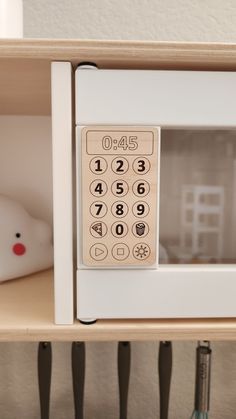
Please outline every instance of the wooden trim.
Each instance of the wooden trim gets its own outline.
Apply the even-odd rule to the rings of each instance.
[[[236,44],[228,43],[200,43],[133,41],[84,40],[25,39],[23,40],[0,40],[0,58],[37,59],[56,61],[61,60],[70,61],[74,64],[84,61],[95,61],[100,67],[115,68],[160,68],[193,69],[236,70]]]

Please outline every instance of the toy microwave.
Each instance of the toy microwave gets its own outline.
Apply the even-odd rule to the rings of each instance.
[[[89,321],[100,318],[236,317],[236,312],[236,130],[235,98],[236,94],[236,72],[180,71],[136,70],[103,70],[87,64],[76,69],[76,185],[77,207],[77,318]]]

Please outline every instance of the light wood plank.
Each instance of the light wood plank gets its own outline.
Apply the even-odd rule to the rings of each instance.
[[[98,321],[95,325],[86,326],[76,322],[70,326],[59,326],[54,324],[53,317],[54,310],[53,303],[53,275],[52,271],[46,271],[26,277],[3,283],[0,286],[0,341],[71,341],[75,340],[92,341],[109,341],[128,340],[135,341],[182,340],[236,340],[236,320],[232,319],[209,320],[131,320],[108,320]]]
[[[70,61],[76,64],[83,61],[95,61],[99,66],[112,68],[113,67],[119,68],[123,67],[132,68],[140,67],[145,68],[191,68],[218,69],[223,68],[232,70],[236,68],[236,45],[229,43],[200,43],[168,42],[144,41],[133,41],[117,40],[113,41],[105,40],[92,40],[34,39],[26,39],[22,40],[0,40],[0,57],[10,58],[54,60],[63,60]]]
[[[0,115],[50,115],[51,110],[50,99],[50,62],[48,61],[14,58],[0,58]]]

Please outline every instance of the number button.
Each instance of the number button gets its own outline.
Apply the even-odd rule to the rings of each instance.
[[[103,196],[107,193],[107,191],[108,188],[106,182],[97,179],[93,181],[90,186],[90,191],[93,196],[98,196],[96,197]]]
[[[106,160],[103,157],[97,156],[90,161],[90,170],[95,174],[102,174],[106,172],[107,168],[107,164]]]
[[[126,216],[128,212],[128,207],[126,203],[122,201],[118,201],[113,204],[111,209],[112,213],[115,217],[122,218]]]
[[[137,180],[133,185],[133,193],[137,196],[143,196],[143,197],[147,195],[150,191],[150,186],[148,182],[144,180]]]
[[[118,221],[119,222],[115,222],[111,227],[111,231],[114,237],[121,238],[127,235],[128,231],[128,227],[126,223]]]
[[[92,203],[90,207],[90,212],[93,217],[98,218],[102,218],[106,215],[107,211],[107,207],[105,203],[101,201],[96,201]]]
[[[150,169],[150,163],[148,159],[144,157],[138,157],[138,158],[134,160],[133,165],[133,169],[135,173],[142,175],[146,174]]]
[[[135,203],[132,208],[133,213],[135,216],[136,217],[146,217],[148,215],[149,211],[149,207],[147,203],[143,201],[139,201]]]
[[[129,189],[127,182],[118,180],[114,182],[113,183],[111,189],[113,194],[116,196],[125,196],[127,193]]]
[[[121,175],[127,172],[129,167],[129,163],[128,163],[127,159],[126,159],[122,157],[118,157],[113,160],[111,165],[113,172],[119,175]]]

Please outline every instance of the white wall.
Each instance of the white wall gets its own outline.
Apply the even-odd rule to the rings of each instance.
[[[24,0],[25,12],[25,37],[76,38],[119,39],[131,39],[175,41],[235,42],[236,38],[236,5],[234,0]]]
[[[236,4],[234,0],[82,0],[24,0],[25,30],[25,37],[134,39],[185,41],[217,41],[236,42]],[[0,348],[0,419],[34,419],[39,418],[37,387],[37,344],[21,344],[1,343]],[[116,343],[88,343],[87,348],[86,419],[113,419],[118,417],[117,381],[116,368]],[[132,373],[130,386],[129,419],[153,419],[158,417],[158,389],[157,364],[158,342],[132,344]],[[236,343],[213,343],[213,363],[211,417],[215,419],[234,419],[236,415]],[[195,342],[174,343],[174,365],[170,412],[170,419],[189,418],[193,403]],[[57,343],[53,345],[54,352],[51,419],[73,418],[72,391],[70,364],[70,344]],[[50,220],[50,197],[43,196],[44,213]],[[40,155],[41,159],[46,147],[50,153],[50,143],[44,143]],[[46,138],[48,126],[46,121],[45,130],[41,128]],[[28,150],[29,133],[24,145]],[[33,204],[32,211],[39,211]],[[32,142],[37,137],[32,133]]]

